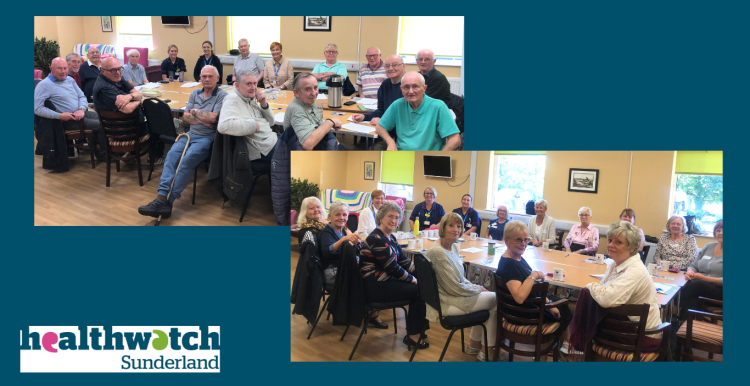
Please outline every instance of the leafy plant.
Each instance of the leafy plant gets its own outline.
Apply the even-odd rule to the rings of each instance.
[[[59,56],[59,46],[57,42],[53,40],[48,40],[42,36],[41,40],[35,37],[34,42],[34,67],[43,71],[43,78],[49,75],[49,68],[53,59]]]
[[[304,198],[312,196],[318,197],[320,192],[319,186],[316,183],[310,182],[309,183],[307,179],[303,180],[292,178],[291,181],[291,208],[298,211]]]

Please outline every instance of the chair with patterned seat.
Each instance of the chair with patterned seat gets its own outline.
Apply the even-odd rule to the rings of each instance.
[[[142,170],[141,163],[141,157],[153,150],[151,143],[151,135],[142,133],[142,123],[140,117],[140,108],[129,114],[119,112],[103,111],[96,110],[99,117],[100,124],[105,134],[107,142],[106,149],[106,161],[107,165],[106,174],[106,186],[110,188],[110,177],[111,161],[116,161],[116,171],[120,172],[120,165],[119,161],[128,161],[132,160],[136,162],[139,181],[140,186],[143,186]],[[154,156],[152,153],[149,161],[153,163]]]
[[[563,331],[559,322],[544,323],[544,313],[546,309],[557,307],[561,314],[561,320],[565,320],[569,311],[566,298],[552,303],[545,303],[546,296],[536,296],[536,294],[548,294],[549,282],[535,283],[530,290],[530,294],[523,304],[533,306],[529,308],[520,307],[511,294],[504,279],[495,274],[495,290],[498,303],[497,315],[498,321],[497,341],[495,346],[494,361],[498,360],[500,348],[508,352],[508,361],[512,361],[514,355],[533,357],[536,362],[540,361],[541,357],[553,353],[553,361],[558,362]],[[523,351],[515,349],[515,343],[534,345],[534,351]],[[506,313],[506,309],[519,313],[531,314],[529,318],[523,318]],[[507,338],[509,345],[504,342]]]
[[[672,325],[667,322],[661,324],[654,330],[646,330],[650,304],[628,304],[606,309],[608,313],[598,325],[593,339],[587,344],[585,361],[645,362],[667,361],[669,348],[668,336]],[[662,338],[658,351],[643,351],[647,335],[652,335],[662,333]],[[633,321],[628,317],[638,317],[639,321]]]
[[[677,350],[680,356],[679,360],[689,359],[695,361],[714,361],[713,357],[715,353],[723,355],[723,301],[716,300],[703,297],[698,297],[698,306],[703,310],[695,310],[689,309],[687,312],[687,320],[680,328],[677,333]],[[692,350],[693,348],[708,352],[708,359],[693,354]],[[722,321],[722,325],[718,325],[718,321]]]

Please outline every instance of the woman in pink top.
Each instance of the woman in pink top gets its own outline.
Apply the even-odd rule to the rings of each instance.
[[[591,209],[587,207],[583,207],[578,210],[578,215],[581,223],[573,226],[565,239],[563,244],[568,252],[590,255],[596,254],[599,246],[599,233],[598,228],[590,224],[592,213]]]

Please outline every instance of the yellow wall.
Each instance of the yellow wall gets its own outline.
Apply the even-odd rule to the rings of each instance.
[[[34,16],[34,37],[40,39],[44,37],[48,40],[53,40],[59,42],[57,26],[57,17],[53,16]]]
[[[380,180],[381,158],[381,152],[375,151],[361,151],[363,152],[349,151],[347,155],[346,184],[346,189],[356,191],[371,192],[376,189]],[[364,162],[374,162],[374,180],[364,180]]]
[[[84,42],[83,24],[83,17],[79,16],[59,17],[61,16],[34,16],[34,33],[35,37],[40,38],[45,37],[49,40],[56,40],[60,47],[60,55],[64,58],[68,53],[72,52],[75,45]]]
[[[191,25],[186,27],[180,26],[166,26],[162,25],[160,16],[152,16],[152,27],[154,51],[149,51],[149,59],[155,59],[162,61],[168,57],[167,48],[173,44],[177,46],[179,51],[178,56],[184,59],[187,67],[187,79],[193,79],[193,72],[196,61],[199,56],[203,55],[202,42],[208,40],[208,26],[206,26],[207,16],[191,16]],[[218,54],[216,50],[213,51]]]
[[[321,156],[324,152],[312,151],[295,151],[291,153],[291,177],[303,180],[306,179],[311,182],[318,184],[321,190],[326,189],[321,186]]]
[[[443,206],[447,213],[461,206],[461,197],[465,194],[469,193],[469,188],[470,184],[467,178],[471,172],[471,152],[466,151],[464,152],[415,152],[414,173],[414,185],[413,202],[407,203],[406,208],[413,209],[415,205],[424,200],[423,193],[427,186],[433,186],[438,194],[435,200]],[[423,155],[451,155],[451,160],[453,177],[448,179],[424,176]]]
[[[111,17],[113,28],[113,32],[102,32],[101,17],[97,16],[83,16],[82,19],[83,32],[85,41],[79,43],[94,44],[98,44],[117,45],[117,33],[118,23],[116,15]],[[122,57],[122,53],[117,53],[118,57]]]

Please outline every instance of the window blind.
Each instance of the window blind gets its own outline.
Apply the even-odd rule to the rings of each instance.
[[[415,153],[412,151],[382,151],[381,174],[381,183],[407,185],[413,185],[414,175],[414,163]]]
[[[461,57],[463,52],[464,30],[464,16],[444,16],[432,17],[402,16],[400,26],[399,55],[415,55],[422,49],[428,48],[434,52],[436,56],[446,56]]]
[[[247,39],[250,46],[250,52],[258,54],[270,54],[270,45],[274,42],[280,42],[280,16],[244,16],[236,17],[228,17],[227,28],[228,26],[228,45],[229,49],[238,49],[238,40],[243,38]]]
[[[119,16],[118,18],[119,34],[125,34],[134,35],[132,34],[148,35],[152,34],[152,16]]]
[[[675,173],[679,174],[719,175],[723,175],[723,151],[677,151],[677,158]]]

